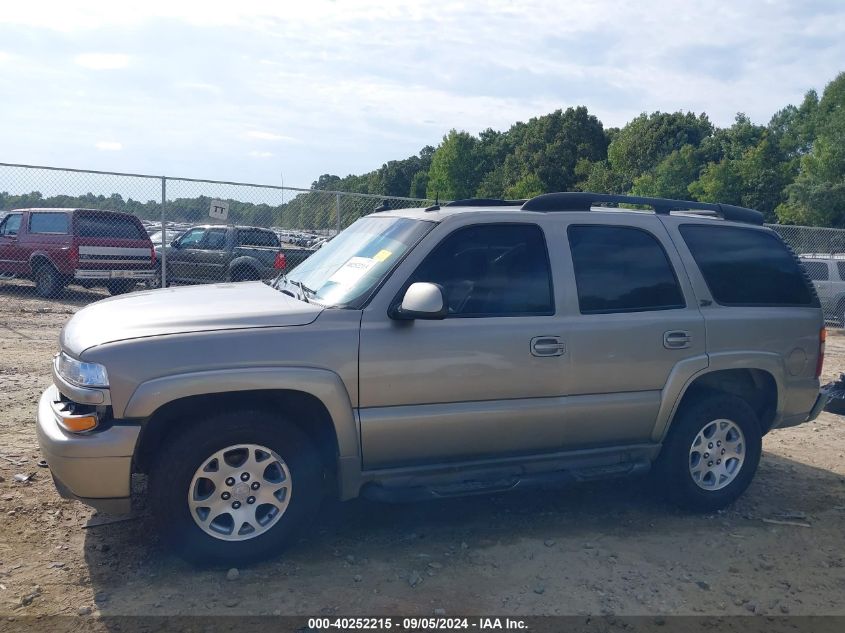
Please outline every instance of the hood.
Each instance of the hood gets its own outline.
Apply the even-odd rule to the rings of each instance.
[[[306,325],[314,321],[322,310],[321,306],[305,303],[272,288],[261,282],[188,286],[138,292],[103,300],[85,307],[74,315],[62,330],[61,341],[62,348],[75,355],[95,346],[116,341],[161,335],[233,329]]]

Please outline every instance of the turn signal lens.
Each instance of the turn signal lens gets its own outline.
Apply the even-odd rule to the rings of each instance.
[[[64,417],[58,419],[62,426],[67,430],[71,432],[78,433],[88,431],[94,429],[98,423],[98,418],[94,415],[88,415],[84,416]]]

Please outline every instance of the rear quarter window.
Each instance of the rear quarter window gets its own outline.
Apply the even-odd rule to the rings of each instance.
[[[769,231],[728,226],[682,225],[680,231],[716,302],[726,306],[818,306],[818,301],[805,274],[796,258],[779,237]]]
[[[280,247],[280,241],[277,235],[270,231],[265,231],[257,229],[240,229],[238,232],[238,245],[243,246],[272,247]]]
[[[77,213],[74,224],[76,233],[79,237],[98,238],[107,238],[141,240],[149,239],[142,226],[132,218],[116,214],[98,213],[86,213]]]

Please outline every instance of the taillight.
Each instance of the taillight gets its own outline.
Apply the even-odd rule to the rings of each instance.
[[[819,378],[822,372],[823,365],[824,361],[825,350],[826,334],[826,328],[821,328],[819,335],[819,349],[816,369],[815,373],[815,377]]]
[[[75,269],[78,267],[79,259],[79,249],[77,245],[72,245],[68,252],[68,256],[71,266],[71,268]]]
[[[154,267],[156,266],[157,262],[157,254],[154,247],[151,247],[151,258],[153,266]]]
[[[286,270],[286,255],[282,252],[277,252],[274,262],[274,269],[281,270]]]

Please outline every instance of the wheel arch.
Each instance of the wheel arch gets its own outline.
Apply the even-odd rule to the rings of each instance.
[[[259,263],[255,258],[248,256],[240,256],[231,261],[228,267],[228,275],[230,280],[236,272],[240,270],[248,271],[255,274],[255,275],[259,280],[261,277],[261,268]]]
[[[761,424],[761,431],[764,435],[773,427],[785,405],[783,381],[784,369],[780,357],[773,354],[761,354],[755,360],[745,357],[741,360],[730,355],[712,359],[708,367],[689,376],[684,381],[670,380],[664,390],[662,406],[652,436],[653,441],[663,442],[672,422],[685,405],[707,393],[725,393],[742,398],[753,408]]]

